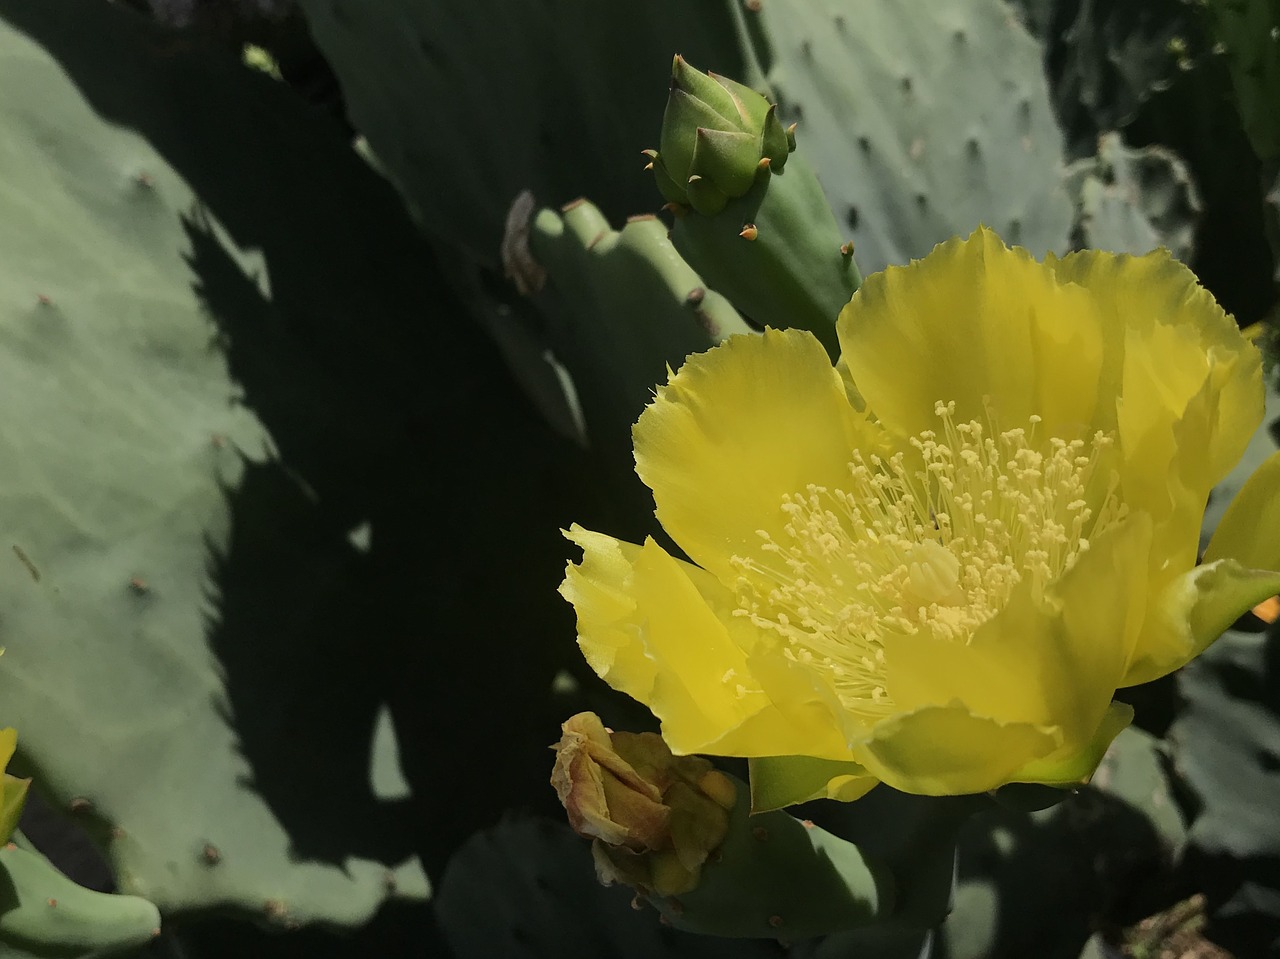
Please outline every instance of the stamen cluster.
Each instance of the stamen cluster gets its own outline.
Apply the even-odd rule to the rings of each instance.
[[[977,421],[955,423],[955,404],[938,402],[935,407],[942,428],[910,438],[910,448],[886,458],[853,452],[846,489],[813,485],[784,497],[782,508],[787,520],[779,537],[761,529],[758,554],[733,557],[740,573],[737,614],[779,637],[789,658],[821,670],[846,708],[874,717],[890,712],[895,704],[884,682],[884,649],[897,638],[924,632],[944,641],[967,642],[976,629],[1002,609],[1016,588],[1025,582],[1036,599],[1089,548],[1090,539],[1122,515],[1114,476],[1102,467],[1114,445],[1114,437],[1100,432],[1088,440],[1037,436],[1041,417],[1031,416],[1028,426],[1001,431]]]

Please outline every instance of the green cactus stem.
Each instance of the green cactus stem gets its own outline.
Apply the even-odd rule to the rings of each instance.
[[[35,956],[79,956],[91,951],[96,954],[144,945],[159,933],[160,917],[156,905],[139,897],[101,893],[80,886],[61,874],[38,853],[11,843],[0,849],[0,880],[7,889],[6,904],[0,915],[0,952],[7,954],[11,949]]]

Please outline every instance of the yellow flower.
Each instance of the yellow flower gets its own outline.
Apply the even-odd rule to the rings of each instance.
[[[880,781],[907,792],[932,795],[976,793],[1011,782],[1084,782],[1133,712],[1112,699],[1115,689],[1160,677],[1198,655],[1243,609],[1280,590],[1279,562],[1252,570],[1235,560],[1259,562],[1253,523],[1237,511],[1208,565],[1196,566],[1199,531],[1209,490],[1234,465],[1263,415],[1260,356],[1189,271],[1162,252],[1135,258],[1088,251],[1041,263],[983,229],[939,246],[923,260],[870,277],[838,318],[843,360],[833,369],[819,341],[799,330],[737,337],[684,363],[633,429],[638,474],[654,492],[658,520],[694,563],[675,558],[650,538],[639,547],[576,526],[566,535],[585,550],[581,565],[570,565],[561,592],[576,608],[580,647],[599,676],[653,709],[674,752],[751,756],[753,805],[767,809],[817,796],[854,800]],[[1260,499],[1275,490],[1279,463]]]

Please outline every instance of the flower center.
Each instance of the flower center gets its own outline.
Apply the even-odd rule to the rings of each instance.
[[[845,707],[873,718],[893,709],[891,693],[884,685],[884,648],[896,638],[923,632],[944,640],[967,642],[977,628],[1004,607],[1016,586],[1025,582],[1037,599],[1089,546],[1089,540],[1124,514],[1113,472],[1099,467],[1114,444],[1113,436],[1097,432],[1090,441],[1036,436],[1040,417],[1032,415],[1028,427],[999,432],[976,421],[954,423],[955,404],[935,404],[942,431],[926,431],[910,440],[910,449],[885,458],[853,451],[846,490],[813,485],[783,498],[784,527],[777,537],[761,529],[760,554],[733,559],[740,572],[737,614],[779,637],[789,658],[815,667],[828,677]]]

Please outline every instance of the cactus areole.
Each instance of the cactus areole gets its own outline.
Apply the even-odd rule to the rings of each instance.
[[[679,54],[673,59],[672,78],[660,136],[659,150],[644,150],[663,196],[680,211],[690,209],[710,217],[722,211],[730,199],[745,196],[759,176],[781,171],[795,144],[793,130],[784,128],[776,115],[776,105],[745,85],[710,72],[703,74],[689,65]]]

